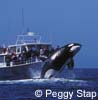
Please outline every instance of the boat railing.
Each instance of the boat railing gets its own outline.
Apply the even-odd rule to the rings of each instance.
[[[21,60],[16,60],[8,61],[8,62],[4,60],[4,61],[1,62],[0,60],[0,68],[7,67],[11,67],[25,65],[34,63],[43,62],[41,60],[36,57],[37,58],[34,58],[30,57],[32,58]]]
[[[32,34],[28,34],[26,35],[18,35],[17,37],[16,44],[31,43],[40,43],[41,41],[41,36]]]

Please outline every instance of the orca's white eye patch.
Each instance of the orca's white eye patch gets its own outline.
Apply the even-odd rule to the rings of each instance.
[[[80,46],[72,46],[70,50],[71,51],[73,52],[78,50],[79,48],[80,50]]]
[[[70,47],[74,45],[73,43],[71,44],[69,44],[68,47]]]

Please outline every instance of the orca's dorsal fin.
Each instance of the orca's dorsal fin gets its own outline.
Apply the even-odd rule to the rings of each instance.
[[[70,63],[69,61],[67,65],[69,70],[72,70],[74,66],[74,61],[72,57],[70,60]]]

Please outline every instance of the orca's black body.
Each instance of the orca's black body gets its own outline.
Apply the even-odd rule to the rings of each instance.
[[[67,45],[66,45],[60,48],[60,49],[53,53],[54,54],[50,56],[45,62],[43,66],[41,74],[41,78],[45,78],[45,74],[50,70],[55,70],[51,73],[53,74],[51,74],[46,78],[49,78],[53,76],[54,72],[54,71],[58,71],[56,72],[60,71],[60,70],[65,63],[68,67],[68,69],[72,69],[74,67],[74,63],[73,58],[80,49],[81,47],[81,45],[77,43],[72,43]]]

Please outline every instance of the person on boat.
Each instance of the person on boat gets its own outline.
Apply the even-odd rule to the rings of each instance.
[[[2,53],[5,53],[3,54],[7,53],[8,49],[6,48],[2,48]]]
[[[22,63],[25,63],[29,61],[31,57],[31,51],[26,44],[22,49],[22,52],[20,58],[22,59]]]
[[[39,59],[40,51],[36,46],[33,46],[32,49],[32,60],[34,61]]]
[[[40,48],[40,56],[44,55],[44,49],[42,48]]]
[[[3,53],[3,47],[0,46],[0,54]]]
[[[36,54],[37,49],[34,45],[32,48],[32,53]]]
[[[5,57],[6,66],[10,66],[11,60],[11,55],[7,54]]]
[[[48,47],[45,47],[44,50],[44,55],[48,57],[49,55],[49,51]]]
[[[30,50],[29,49],[26,53],[26,60],[30,62],[31,61],[32,51]]]
[[[18,55],[17,56],[17,64],[23,64],[24,62],[23,58],[23,54],[22,53]]]
[[[39,59],[39,60],[44,61],[48,58],[46,57],[48,56],[44,55],[44,52],[45,48],[43,47],[41,47],[39,51],[40,52]]]
[[[17,56],[15,51],[14,50],[11,56],[11,59],[13,63],[13,65],[17,64]]]

